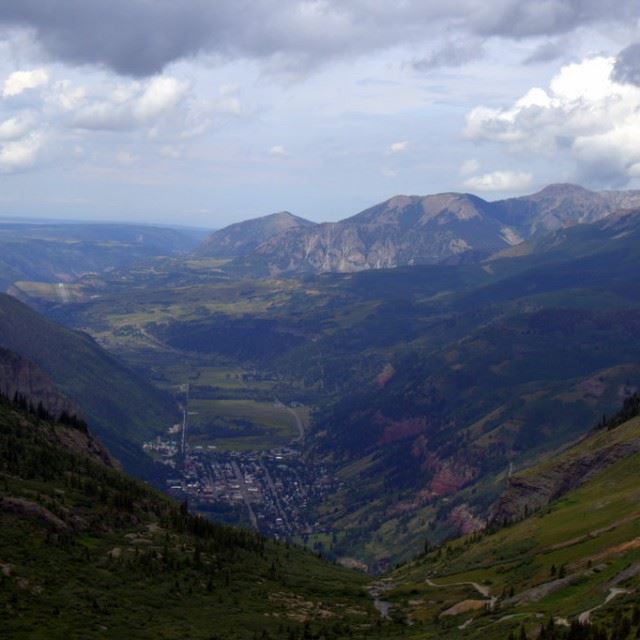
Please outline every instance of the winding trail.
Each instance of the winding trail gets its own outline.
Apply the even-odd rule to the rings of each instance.
[[[471,586],[480,594],[491,601],[491,606],[493,607],[498,598],[490,595],[490,587],[474,582],[462,582],[442,584],[440,585],[436,584],[431,580],[427,578],[425,581],[428,585],[434,588],[446,588],[458,586]]]
[[[582,624],[590,624],[591,615],[593,612],[605,606],[615,598],[620,595],[630,593],[630,590],[626,589],[618,588],[610,588],[608,594],[605,599],[603,603],[579,614],[578,621]]]
[[[427,578],[425,581],[428,586],[435,588],[446,588],[458,586],[470,586],[486,599],[490,609],[493,610],[497,602],[497,597],[490,594],[490,587],[474,582],[462,582],[443,584],[439,585],[435,583],[430,579]],[[457,627],[462,630],[463,630],[470,626],[473,622],[475,618],[471,617],[462,624]]]

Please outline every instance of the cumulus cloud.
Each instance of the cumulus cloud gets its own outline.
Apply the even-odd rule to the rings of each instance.
[[[469,189],[474,191],[489,192],[518,192],[527,189],[531,186],[533,178],[532,173],[517,171],[496,171],[491,173],[470,177],[464,182],[464,186]]]
[[[36,163],[39,153],[43,146],[44,138],[40,132],[35,132],[22,139],[6,143],[0,146],[0,171],[4,173],[11,173],[20,171],[31,167]]]
[[[556,35],[599,21],[630,23],[637,19],[639,11],[637,0],[618,0],[614,4],[592,0],[500,0],[492,3],[473,0],[406,0],[400,4],[376,0],[255,0],[251,2],[232,0],[184,0],[177,2],[138,0],[111,0],[107,2],[88,2],[84,0],[22,0],[0,3],[0,24],[26,28],[31,31],[42,49],[51,58],[69,63],[105,65],[121,74],[143,76],[158,74],[169,63],[205,52],[227,57],[278,60],[280,65],[309,66],[337,57],[362,53],[410,42],[423,42],[427,34],[440,34],[453,27],[480,38],[495,36],[519,39],[532,36]],[[433,62],[447,59],[447,55],[436,53]]]
[[[391,144],[387,149],[387,154],[393,155],[403,153],[408,150],[409,142],[407,141],[399,141]]]
[[[0,122],[0,141],[9,141],[18,139],[23,137],[33,130],[36,126],[37,120],[36,116],[31,112],[23,112]]]
[[[67,79],[54,82],[52,90],[47,98],[57,106],[64,111],[71,111],[77,108],[86,98],[87,92],[85,88],[81,86],[77,86]]]
[[[73,115],[73,123],[77,128],[100,130],[124,130],[153,123],[159,118],[172,111],[185,96],[188,90],[188,84],[175,78],[166,76],[157,76],[145,83],[133,82],[126,85],[121,84],[115,87],[108,95],[89,100],[81,100]]]
[[[514,150],[525,150],[549,155],[568,152],[576,163],[579,176],[595,183],[620,186],[636,173],[640,159],[640,88],[634,84],[619,81],[620,74],[615,72],[616,58],[600,56],[564,66],[551,81],[548,88],[532,88],[511,106],[500,108],[477,107],[468,114],[466,124],[466,135],[473,140],[502,143]]]
[[[175,106],[181,99],[185,95],[188,85],[184,82],[172,77],[159,76],[153,79],[145,89],[134,105],[134,113],[137,118],[142,121],[147,121],[156,118]]]
[[[45,85],[49,80],[49,73],[44,69],[35,69],[33,70],[15,71],[6,78],[3,85],[3,98],[16,96],[27,90],[33,89]]]

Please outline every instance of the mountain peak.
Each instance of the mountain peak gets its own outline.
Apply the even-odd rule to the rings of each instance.
[[[564,196],[587,195],[596,193],[580,185],[572,183],[553,183],[548,185],[531,197],[542,195],[551,196]]]
[[[282,211],[232,224],[209,235],[200,246],[196,254],[202,257],[227,258],[234,258],[247,255],[254,251],[259,245],[277,235],[297,228],[315,226],[313,222],[297,216],[288,211]]]

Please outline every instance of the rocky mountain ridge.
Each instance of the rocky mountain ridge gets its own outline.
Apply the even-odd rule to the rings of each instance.
[[[471,194],[461,193],[445,193],[423,196],[398,195],[339,222],[315,224],[290,216],[285,223],[274,224],[273,216],[238,223],[211,235],[196,253],[210,257],[233,258],[238,270],[255,275],[270,276],[299,273],[348,272],[419,264],[452,263],[482,259],[537,235],[575,225],[600,220],[620,209],[640,206],[640,191],[591,191],[576,185],[555,183],[532,195],[490,202]]]

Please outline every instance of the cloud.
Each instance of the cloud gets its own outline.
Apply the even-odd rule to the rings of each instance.
[[[459,67],[484,56],[485,52],[481,42],[476,39],[466,39],[461,42],[448,42],[425,57],[412,61],[412,66],[416,71],[425,72],[444,67]]]
[[[475,159],[471,159],[466,161],[461,165],[460,170],[460,174],[464,176],[465,175],[470,175],[476,173],[480,168],[480,163]]]
[[[110,93],[93,99],[83,99],[77,101],[78,107],[73,113],[73,125],[78,128],[93,130],[125,130],[150,125],[173,110],[185,96],[189,87],[187,83],[170,76],[157,76],[144,83],[134,82],[119,85],[112,89]]]
[[[612,76],[615,81],[622,84],[632,84],[640,87],[640,43],[634,43],[621,51],[618,55],[614,66]]]
[[[16,71],[10,74],[6,79],[3,86],[3,98],[16,96],[27,90],[33,89],[45,85],[49,80],[49,75],[47,71],[43,69],[36,69],[28,71]]]
[[[133,108],[134,115],[141,121],[145,122],[156,118],[175,106],[182,98],[185,94],[188,87],[187,83],[181,81],[175,78],[171,77],[160,76],[153,79],[148,85],[141,96],[136,101]]]
[[[170,63],[195,56],[203,52],[226,58],[257,58],[282,70],[306,69],[332,59],[361,54],[409,43],[418,43],[453,30],[481,39],[494,36],[518,39],[562,34],[598,22],[632,24],[638,19],[640,9],[636,0],[618,0],[614,4],[592,0],[500,0],[491,3],[474,0],[450,0],[446,3],[430,0],[404,0],[401,4],[373,0],[256,0],[252,2],[233,0],[184,0],[180,2],[139,0],[111,0],[107,2],[88,2],[84,0],[22,0],[0,3],[0,24],[29,30],[47,57],[74,65],[91,64],[108,67],[120,74],[142,77],[158,74]],[[447,51],[436,51],[425,58],[425,64],[458,63],[472,52],[461,49]]]
[[[23,137],[35,128],[36,124],[36,116],[31,112],[23,112],[0,122],[0,141],[9,141],[18,139]]]
[[[409,142],[407,141],[400,141],[391,144],[387,149],[387,154],[398,154],[406,152],[408,150]]]
[[[464,186],[469,189],[474,191],[489,192],[518,192],[530,188],[533,178],[532,173],[517,171],[496,171],[491,173],[475,176],[468,179],[464,182]]]
[[[32,167],[36,162],[40,151],[44,142],[44,137],[40,132],[35,132],[22,139],[10,142],[0,146],[0,171],[4,173],[11,173],[20,171]]]
[[[531,65],[547,63],[556,60],[565,56],[568,48],[567,43],[563,40],[554,40],[545,42],[536,47],[533,52],[526,57],[523,61],[525,65]]]
[[[289,154],[285,147],[281,145],[274,145],[269,149],[268,154],[269,156],[274,157],[280,158],[287,157]]]
[[[593,184],[619,186],[636,176],[636,169],[640,160],[640,87],[633,84],[619,82],[615,70],[617,63],[616,58],[599,56],[564,66],[552,79],[547,89],[533,88],[509,107],[498,108],[476,107],[467,116],[465,135],[475,141],[489,141],[506,145],[510,150],[532,152],[548,156],[567,152],[576,164],[578,176]]]
[[[49,100],[64,111],[71,111],[77,108],[86,98],[87,92],[85,88],[81,86],[75,86],[70,80],[66,79],[54,83],[52,90],[48,97]]]

